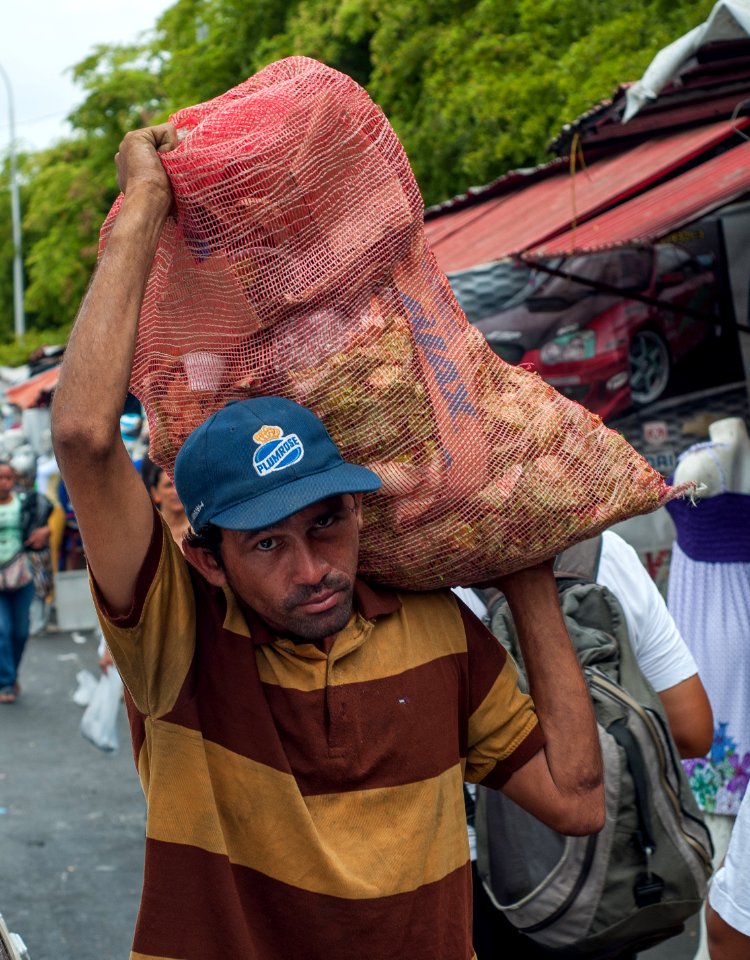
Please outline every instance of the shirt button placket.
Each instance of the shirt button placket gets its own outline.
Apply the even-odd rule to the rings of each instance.
[[[328,754],[330,758],[335,759],[346,756],[346,699],[342,687],[335,682],[338,669],[336,661],[329,657],[326,687],[326,699],[328,715]]]

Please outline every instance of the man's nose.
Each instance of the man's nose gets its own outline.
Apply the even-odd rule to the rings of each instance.
[[[325,557],[320,554],[316,545],[305,540],[301,540],[295,545],[293,578],[298,584],[314,585],[319,583],[331,569]]]

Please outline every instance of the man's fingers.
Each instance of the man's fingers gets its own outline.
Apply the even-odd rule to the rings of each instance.
[[[115,157],[118,184],[122,192],[126,193],[129,186],[136,181],[147,181],[164,187],[171,195],[171,190],[164,167],[157,155],[166,153],[174,149],[178,144],[179,140],[176,129],[171,122],[128,132],[124,138]]]
[[[154,142],[158,151],[162,153],[174,149],[178,144],[178,138],[176,130],[173,124],[169,122],[150,128],[154,135]]]
[[[158,152],[166,152],[175,148],[179,142],[176,130],[173,124],[166,123],[159,125],[144,128],[127,133],[120,145],[119,150],[115,157],[116,162],[125,154],[135,149],[140,149],[145,143]]]

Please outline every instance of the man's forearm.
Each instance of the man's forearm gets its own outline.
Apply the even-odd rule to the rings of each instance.
[[[159,154],[175,147],[177,142],[174,126],[165,124],[126,134],[116,158],[118,182],[125,196],[112,228],[105,251],[83,303],[66,351],[52,412],[53,444],[64,482],[75,511],[88,562],[110,613],[125,613],[132,607],[135,585],[153,534],[153,505],[131,462],[120,435],[119,422],[129,382],[143,296],[165,220],[173,202],[172,189]]]
[[[587,687],[572,644],[564,624],[553,572],[550,566],[539,566],[502,579],[499,585],[508,599],[523,656],[531,693],[546,739],[545,751],[551,776],[561,794],[575,796],[599,789],[602,781],[602,762],[594,713]]]
[[[66,352],[53,408],[53,428],[58,441],[64,440],[66,430],[75,427],[79,432],[84,425],[94,448],[102,451],[119,437],[119,420],[128,386],[142,298],[168,207],[162,196],[148,185],[138,185],[126,196],[111,233],[107,247],[81,307]]]

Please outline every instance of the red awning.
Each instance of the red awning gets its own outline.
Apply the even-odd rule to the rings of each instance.
[[[44,393],[49,393],[56,387],[59,377],[60,367],[59,365],[37,375],[18,385],[10,387],[5,390],[5,397],[6,401],[25,409],[35,406]]]
[[[620,155],[600,161],[574,175],[561,171],[516,192],[428,220],[425,224],[426,234],[442,272],[449,273],[467,269],[536,247],[570,229],[572,223],[587,220],[640,191],[658,179],[731,136],[739,138],[736,130],[749,122],[746,117],[735,121],[725,121],[649,140]]]
[[[626,243],[651,242],[733,200],[750,191],[750,141],[738,146],[651,190],[589,221],[580,227],[555,238],[527,252],[536,256],[548,256],[587,251]]]

